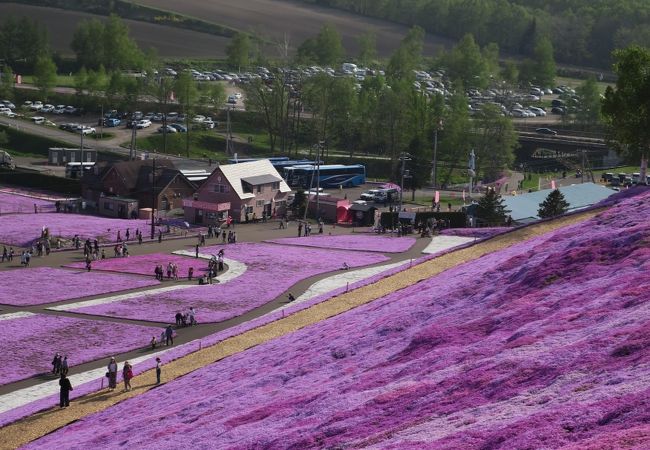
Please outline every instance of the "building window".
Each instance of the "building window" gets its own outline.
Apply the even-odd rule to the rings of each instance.
[[[263,207],[264,205],[264,200],[257,200],[256,202],[256,206],[259,207]]]
[[[273,183],[272,184],[272,189],[275,190],[279,190],[280,188],[280,182],[275,182]]]
[[[109,211],[113,211],[114,209],[114,205],[110,202],[104,202],[104,209]]]
[[[217,193],[228,193],[229,191],[229,186],[226,184],[221,184],[219,183],[214,185],[214,192]]]
[[[245,206],[245,213],[253,213],[253,208],[254,210],[253,206]]]
[[[258,185],[257,188],[257,193],[261,193],[263,189],[263,186],[262,185]]]

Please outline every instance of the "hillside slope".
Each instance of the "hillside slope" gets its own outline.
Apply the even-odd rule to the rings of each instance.
[[[178,448],[179,435],[190,437],[196,448],[296,448],[325,447],[428,448],[606,448],[647,448],[650,444],[650,303],[648,299],[650,258],[650,191],[623,201],[595,218],[485,256],[339,316],[231,357],[73,424],[30,444],[27,448],[51,448],[53,444],[67,448],[101,447]]]

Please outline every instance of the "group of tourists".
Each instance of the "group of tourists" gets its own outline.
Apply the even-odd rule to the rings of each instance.
[[[63,356],[57,352],[54,357],[52,361],[52,374],[60,374],[67,375],[69,368],[68,362],[67,355]]]
[[[184,327],[188,326],[197,325],[196,316],[196,310],[191,305],[188,310],[184,312],[177,311],[175,317],[176,327]]]
[[[179,269],[177,264],[170,261],[166,267],[166,274],[168,280],[179,280]],[[161,263],[155,267],[154,273],[157,280],[164,281],[165,269]],[[188,269],[193,273],[193,268]]]
[[[308,222],[298,221],[298,237],[299,237],[303,236],[303,228],[304,230],[304,235],[306,237],[311,235],[312,233],[312,227],[310,223]],[[324,230],[324,222],[320,219],[317,224],[318,228],[318,234],[323,234]]]
[[[5,260],[9,262],[11,262],[15,253],[13,247],[9,247],[9,249],[8,250],[6,246],[3,246],[3,249],[1,258],[1,262],[5,262]]]
[[[117,386],[118,365],[115,358],[112,356],[107,367],[106,378],[108,378],[108,387],[109,391],[113,391]],[[133,371],[132,366],[129,361],[125,361],[122,370],[122,375],[124,383],[124,391],[129,391],[132,389],[131,384],[131,380],[134,375]],[[159,360],[157,357],[157,361]]]
[[[225,253],[223,249],[220,249],[217,255],[213,255],[208,262],[208,266],[206,274],[204,276],[200,277],[198,281],[200,285],[207,284],[213,284],[213,279],[217,277],[219,272],[223,272],[225,270],[224,265],[224,257]]]

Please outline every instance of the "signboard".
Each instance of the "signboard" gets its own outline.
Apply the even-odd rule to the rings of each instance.
[[[230,210],[231,206],[230,202],[222,203],[217,204],[203,201],[199,201],[190,199],[183,199],[183,207],[206,210],[205,211],[209,212],[220,212]]]
[[[413,221],[415,220],[416,214],[415,212],[400,211],[398,216],[400,220],[401,219],[405,219]]]

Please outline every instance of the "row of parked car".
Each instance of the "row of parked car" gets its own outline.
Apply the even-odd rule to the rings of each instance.
[[[618,173],[616,174],[609,172],[601,174],[601,178],[604,182],[608,183],[613,187],[617,187],[621,186],[628,187],[639,184],[650,184],[650,175],[646,175],[646,180],[641,180],[641,173],[634,173],[630,174],[624,173]]]

